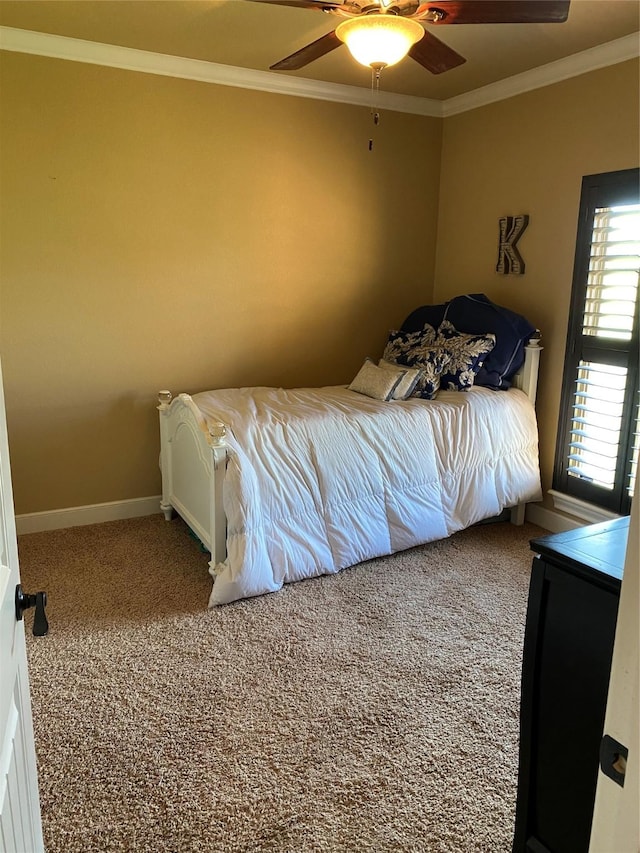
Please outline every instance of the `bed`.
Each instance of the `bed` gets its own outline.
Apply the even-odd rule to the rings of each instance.
[[[168,390],[159,392],[162,488],[161,508],[168,520],[177,512],[211,555],[210,570],[214,580],[209,607],[278,590],[286,583],[335,572],[363,561],[439,539],[510,509],[512,523],[523,523],[525,503],[541,499],[535,402],[540,349],[538,332],[524,318],[492,303],[482,294],[471,294],[438,306],[423,306],[411,314],[397,331],[392,331],[379,363],[367,359],[350,385],[289,389],[260,387],[225,389],[173,396]],[[457,356],[463,349],[466,368],[473,361],[473,370],[458,370]]]

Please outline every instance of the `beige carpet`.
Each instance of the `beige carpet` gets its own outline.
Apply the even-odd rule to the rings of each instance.
[[[516,790],[520,662],[531,555],[528,542],[542,530],[502,523],[474,528],[444,541],[364,564],[335,576],[297,583],[276,594],[206,611],[210,584],[206,558],[179,519],[169,524],[156,516],[21,537],[19,545],[24,588],[48,591],[50,636],[28,642],[45,842],[48,853],[103,851],[287,851],[443,851],[510,851]]]

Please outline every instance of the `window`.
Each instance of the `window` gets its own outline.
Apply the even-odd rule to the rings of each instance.
[[[601,175],[588,176],[583,179],[570,313],[553,486],[555,490],[619,514],[628,514],[636,483],[640,439],[638,393],[638,321],[640,266],[640,170],[635,169]]]

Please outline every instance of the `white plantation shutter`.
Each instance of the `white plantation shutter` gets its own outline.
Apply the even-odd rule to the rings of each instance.
[[[568,475],[582,478],[608,489],[615,488],[616,471],[620,450],[622,424],[627,377],[627,369],[604,364],[596,364],[580,360],[578,367],[578,375],[574,397],[572,423],[568,457]]]
[[[640,404],[636,403],[636,408],[635,415],[633,419],[634,427],[631,450],[631,462],[626,489],[630,498],[633,498],[635,494],[635,488],[637,481],[637,476],[638,464],[640,456]]]
[[[637,310],[638,282],[640,270],[640,205],[629,205],[624,207],[596,209],[592,237],[587,287],[583,316],[583,334],[619,340],[631,341],[634,319]]]
[[[640,268],[640,193],[638,189],[638,169],[609,176],[593,176],[584,179],[564,380],[554,488],[617,512],[628,512],[636,481],[640,443],[638,415],[638,324]],[[631,198],[635,203],[615,203],[616,195],[626,202]]]

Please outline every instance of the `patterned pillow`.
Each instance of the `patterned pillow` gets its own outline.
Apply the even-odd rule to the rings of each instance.
[[[449,364],[450,354],[444,348],[434,345],[429,348],[423,345],[415,356],[414,364],[420,366],[422,374],[416,385],[413,396],[429,400],[434,399],[441,386],[441,378],[444,368]]]
[[[416,386],[422,375],[422,370],[419,368],[411,368],[407,367],[404,371],[404,375],[396,386],[392,398],[395,400],[405,400],[412,396],[415,390]],[[377,366],[388,371],[397,372],[399,368],[398,364],[390,362],[380,359]]]
[[[416,349],[428,341],[433,342],[436,336],[436,330],[431,326],[427,324],[424,328],[414,332],[396,331],[390,331],[383,355],[383,359],[392,363],[403,364],[407,364],[406,358],[410,358]]]
[[[393,370],[385,370],[375,365],[371,359],[366,359],[355,378],[348,387],[349,390],[371,397],[378,400],[387,401],[393,399],[394,391],[405,375],[405,370],[399,365]]]
[[[467,391],[474,385],[475,377],[482,366],[485,358],[495,345],[496,337],[493,333],[481,334],[468,334],[459,332],[450,321],[444,320],[438,329],[435,344],[441,347],[450,354],[450,360],[440,378],[440,387],[446,390]]]
[[[414,389],[412,396],[428,399],[433,399],[440,387],[440,375],[451,359],[450,353],[444,348],[435,344],[436,330],[426,323],[424,328],[417,332],[391,331],[383,355],[383,360],[412,368],[420,368],[421,375]]]

